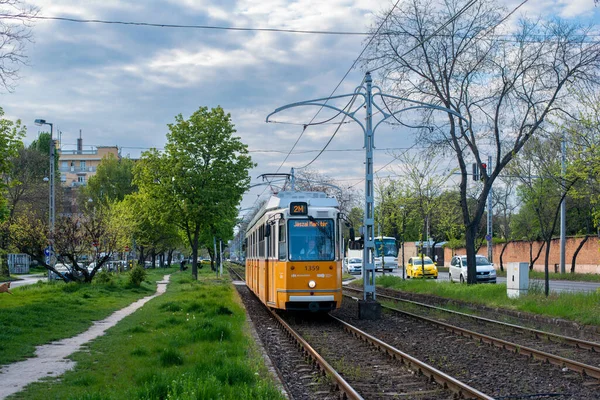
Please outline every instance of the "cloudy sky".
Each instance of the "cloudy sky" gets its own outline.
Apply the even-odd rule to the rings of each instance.
[[[94,145],[119,145],[123,156],[139,157],[141,152],[151,147],[163,148],[168,124],[180,113],[186,118],[201,106],[221,106],[231,114],[239,135],[247,145],[257,166],[251,173],[254,183],[259,174],[278,171],[288,173],[291,167],[301,167],[314,158],[335,130],[334,124],[308,129],[284,163],[287,155],[302,132],[302,125],[265,123],[265,117],[276,108],[289,103],[329,96],[363,48],[367,38],[360,35],[332,35],[151,27],[128,25],[81,23],[52,20],[36,20],[33,29],[33,43],[27,45],[28,65],[20,70],[21,77],[12,93],[0,92],[0,104],[9,119],[21,119],[28,128],[27,143],[36,138],[40,129],[32,122],[37,118],[47,119],[60,131],[62,149],[73,149],[81,130],[85,150]],[[376,15],[388,10],[395,1],[385,0],[150,0],[139,1],[111,0],[41,0],[28,3],[40,8],[39,16],[184,25],[329,31],[366,32],[373,24]],[[362,133],[354,123],[342,127],[326,151],[310,167],[335,179],[342,185],[363,188],[364,158]],[[569,19],[598,20],[599,13],[592,0],[531,0],[520,9],[521,14],[533,15],[540,11]],[[387,148],[403,149],[414,145],[412,134],[382,126],[376,133],[375,170],[380,169],[392,160]],[[317,108],[298,108],[274,118],[279,121],[306,123],[315,115]],[[362,80],[364,72],[357,68],[350,72],[335,93],[350,93]],[[264,188],[249,190],[241,207],[250,207]],[[511,9],[522,1],[498,0]],[[381,177],[389,174],[387,167],[378,172]]]

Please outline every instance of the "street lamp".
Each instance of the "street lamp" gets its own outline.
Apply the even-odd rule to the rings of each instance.
[[[35,124],[39,126],[44,125],[49,125],[51,130],[50,133],[50,147],[49,151],[50,159],[49,186],[49,229],[50,255],[50,265],[53,266],[54,257],[53,256],[53,243],[55,220],[55,197],[54,178],[55,150],[53,138],[53,124],[48,122],[43,119],[35,119]]]

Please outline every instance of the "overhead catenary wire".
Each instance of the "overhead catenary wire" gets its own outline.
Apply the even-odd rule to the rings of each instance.
[[[360,53],[355,59],[349,68],[328,97],[326,98],[325,102],[319,109],[315,115],[310,122],[312,123],[315,118],[316,118],[323,108],[328,101],[334,94],[355,66],[358,61],[370,45],[394,10],[397,6],[401,0],[397,0],[377,29],[370,38],[366,45],[365,45]],[[299,137],[294,144],[288,155],[287,155],[277,171],[279,171],[283,165],[287,160],[297,144],[307,128],[305,126]],[[325,143],[324,149],[328,146],[331,141],[335,136],[339,130],[341,123],[340,124],[326,144]],[[353,104],[356,97],[356,93],[351,100],[351,104]],[[301,168],[306,167],[314,162],[316,158],[308,164]],[[364,77],[361,83],[361,85],[364,81]],[[343,122],[345,118],[345,115],[342,121]]]
[[[93,19],[53,16],[0,13],[0,18],[24,20],[36,20],[66,22],[74,23],[89,24],[121,25],[135,27],[142,27],[176,29],[215,30],[249,32],[261,32],[301,34],[306,35],[327,35],[350,36],[370,36],[371,32],[342,31],[310,30],[279,28],[251,27],[224,26],[214,25],[182,24],[176,24],[155,22],[139,21],[130,21],[99,19]],[[410,34],[400,31],[387,31],[380,34],[392,36],[410,36]],[[503,41],[518,41],[509,34],[496,34],[494,36]],[[533,40],[530,42],[540,42],[545,40],[544,34],[531,34],[532,37],[540,37],[538,41]],[[586,37],[600,37],[600,33],[592,33],[584,35]],[[441,37],[448,37],[452,35],[438,33],[434,36]]]
[[[368,42],[360,53],[355,59],[349,68],[330,94],[326,100],[324,104],[331,98],[349,74],[375,37],[385,22],[389,17],[400,1],[401,0],[397,0],[396,2],[384,20],[380,25],[375,33],[373,34]],[[281,168],[285,163],[297,145],[306,130],[308,125],[304,125],[302,131],[298,137],[294,144],[278,168],[276,172],[279,172]],[[322,105],[311,120],[309,124],[313,122],[319,114],[323,108],[323,105]],[[266,187],[257,198],[254,203],[255,204],[262,195],[266,189]],[[353,96],[350,103],[354,103],[355,96]],[[340,124],[337,129],[336,133],[339,128]]]

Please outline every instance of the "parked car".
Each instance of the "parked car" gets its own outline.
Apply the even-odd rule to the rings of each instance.
[[[407,278],[429,278],[438,279],[438,272],[437,267],[430,257],[411,257],[408,261],[406,268],[406,272]]]
[[[344,264],[346,272],[350,274],[361,274],[362,272],[362,259],[358,258],[345,258],[344,260]]]
[[[71,272],[72,268],[69,264],[59,263],[54,264],[54,269],[59,273],[57,274],[51,271],[51,279],[57,279],[55,280],[61,279],[65,276]]]
[[[485,257],[480,255],[476,255],[476,278],[478,283],[496,283],[496,272],[492,263]],[[449,273],[450,282],[459,282],[463,283],[467,281],[467,256],[465,255],[453,257],[450,264]]]

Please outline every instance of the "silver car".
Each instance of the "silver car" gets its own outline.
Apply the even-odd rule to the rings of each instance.
[[[486,257],[480,255],[476,255],[476,278],[478,283],[496,283],[496,272],[492,263],[490,263]],[[449,277],[451,282],[460,282],[462,283],[467,281],[467,259],[466,254],[462,256],[456,256],[452,258],[449,270]]]
[[[345,268],[347,273],[352,274],[361,274],[362,272],[362,259],[358,258],[346,258],[345,261]]]

